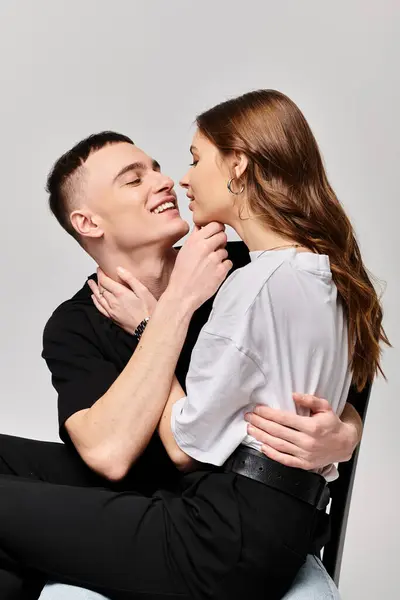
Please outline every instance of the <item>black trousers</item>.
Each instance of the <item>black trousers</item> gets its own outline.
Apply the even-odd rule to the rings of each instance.
[[[264,600],[277,600],[284,595],[304,561],[309,548],[316,515],[312,507],[261,484],[237,475],[204,471],[183,477],[181,492],[162,491],[148,497],[130,490],[120,491],[104,488],[105,481],[90,471],[73,451],[63,445],[0,436],[0,594],[1,600],[32,600],[38,597],[44,581],[48,579],[74,584],[98,591],[114,599],[143,598],[156,600],[168,596],[168,600],[204,599],[233,600],[262,593]]]

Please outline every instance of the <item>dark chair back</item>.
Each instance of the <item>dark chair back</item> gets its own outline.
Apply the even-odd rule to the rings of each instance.
[[[339,469],[340,477],[329,485],[332,499],[330,511],[331,527],[331,535],[330,540],[324,548],[322,561],[329,574],[338,586],[349,511],[354,481],[360,446],[360,444],[355,451],[351,460],[339,465]],[[362,392],[358,392],[352,387],[350,390],[348,399],[358,412],[363,422],[363,424],[365,420],[371,391],[371,387],[369,384]]]

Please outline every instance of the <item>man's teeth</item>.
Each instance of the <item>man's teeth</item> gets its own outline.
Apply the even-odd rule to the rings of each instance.
[[[172,202],[166,202],[159,206],[151,212],[155,214],[158,214],[170,208],[175,208],[175,204]]]

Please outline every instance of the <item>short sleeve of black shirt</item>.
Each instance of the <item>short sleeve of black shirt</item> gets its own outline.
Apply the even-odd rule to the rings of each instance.
[[[75,297],[58,307],[49,320],[44,330],[42,355],[51,371],[52,383],[58,394],[58,410],[60,433],[61,437],[65,442],[68,438],[64,428],[65,421],[76,412],[91,407],[109,388],[123,369],[132,354],[136,344],[134,338],[123,331],[99,313],[91,301],[89,288],[86,284]]]

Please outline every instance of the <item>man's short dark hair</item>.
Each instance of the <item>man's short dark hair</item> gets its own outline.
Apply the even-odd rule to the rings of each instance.
[[[91,135],[78,143],[57,160],[49,174],[47,181],[46,190],[49,194],[49,205],[50,209],[62,227],[80,243],[80,237],[71,224],[69,216],[73,197],[77,191],[76,181],[79,170],[91,153],[97,151],[110,144],[121,143],[128,143],[133,145],[134,143],[129,137],[112,131],[105,131]]]

